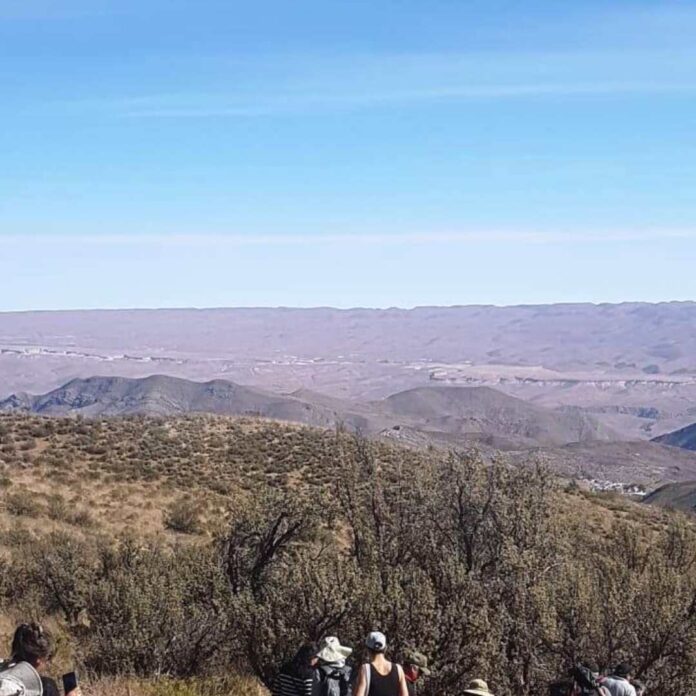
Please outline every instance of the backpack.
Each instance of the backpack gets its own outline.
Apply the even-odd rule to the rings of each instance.
[[[549,684],[549,696],[572,696],[574,685],[572,681],[557,681]]]
[[[594,696],[598,694],[601,695],[603,692],[599,683],[598,683],[591,670],[584,666],[579,664],[574,667],[571,673],[575,682],[580,688],[580,693],[584,696]]]
[[[43,692],[43,687],[41,679],[37,672],[32,666],[25,662],[12,663],[4,661],[0,661],[0,696],[42,696]]]
[[[352,696],[351,669],[348,665],[341,668],[322,666],[317,669],[319,684],[318,696]]]

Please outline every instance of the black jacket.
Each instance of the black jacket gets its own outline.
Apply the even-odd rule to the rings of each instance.
[[[60,696],[60,692],[56,683],[54,680],[48,677],[41,677],[43,688],[43,692],[44,696]]]

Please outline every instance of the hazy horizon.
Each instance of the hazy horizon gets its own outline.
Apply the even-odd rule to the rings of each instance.
[[[76,307],[57,309],[0,309],[0,314],[62,313],[81,312],[137,312],[170,311],[265,310],[333,310],[342,312],[359,311],[407,311],[432,309],[481,308],[511,309],[531,307],[576,306],[592,306],[649,305],[653,306],[675,304],[696,304],[696,300],[675,300],[646,301],[642,300],[627,300],[612,302],[599,301],[595,302],[586,301],[568,302],[549,302],[504,304],[488,303],[419,305],[405,306],[378,306],[358,305],[352,306],[318,305],[244,305],[212,306],[150,306],[132,307],[126,306],[104,307]]]

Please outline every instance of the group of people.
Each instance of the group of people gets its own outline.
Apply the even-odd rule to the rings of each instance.
[[[0,662],[0,696],[59,696],[59,690],[55,681],[49,677],[40,674],[47,666],[55,651],[55,644],[50,633],[37,623],[25,623],[17,627],[12,640],[10,658]],[[79,691],[76,687],[68,692],[64,696],[78,696]]]
[[[601,674],[597,666],[589,662],[576,665],[570,672],[570,679],[566,681],[555,682],[550,687],[550,696],[644,696],[646,689],[645,685],[632,677],[633,670],[627,663],[618,664],[608,675]]]
[[[354,649],[343,645],[337,637],[325,637],[319,645],[309,643],[302,646],[292,660],[282,666],[273,685],[273,696],[417,696],[418,680],[431,674],[426,656],[416,650],[406,654],[402,667],[386,658],[387,641],[383,633],[375,631],[369,634],[365,642],[366,662],[357,666],[350,660]],[[633,678],[631,667],[624,663],[618,665],[607,675],[602,675],[594,664],[586,662],[575,666],[570,672],[568,678],[551,684],[549,688],[549,696],[645,696],[645,686]],[[494,696],[484,679],[473,679],[461,694],[468,696]]]
[[[293,659],[282,666],[273,686],[273,696],[417,696],[418,681],[422,678],[431,674],[426,656],[418,651],[407,653],[403,665],[392,662],[386,657],[387,643],[385,635],[377,630],[367,636],[365,643],[367,661],[357,667],[350,661],[353,649],[342,644],[338,638],[333,636],[324,638],[319,645],[306,643],[297,652]],[[483,679],[474,679],[462,693],[468,696],[494,696]]]
[[[334,636],[324,638],[319,645],[306,643],[297,652],[293,659],[281,667],[272,689],[274,696],[417,696],[418,680],[431,674],[426,656],[418,651],[408,653],[402,665],[390,661],[386,656],[387,642],[385,635],[377,630],[367,636],[365,643],[367,661],[356,667],[350,660],[354,650],[344,645]],[[21,624],[16,630],[12,642],[10,659],[0,663],[0,696],[59,696],[58,686],[53,680],[40,674],[47,665],[55,650],[51,635],[36,623]],[[602,675],[594,664],[586,663],[576,665],[570,672],[569,678],[550,685],[549,696],[644,696],[645,687],[632,677],[632,668],[624,663],[617,665],[609,675]],[[466,696],[494,696],[484,679],[473,679],[462,693]],[[66,696],[78,696],[78,689],[65,686]]]

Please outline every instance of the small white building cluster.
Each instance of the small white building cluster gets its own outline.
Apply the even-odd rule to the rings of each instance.
[[[641,484],[628,484],[621,482],[602,480],[593,478],[585,480],[591,491],[616,492],[622,495],[643,498],[646,493],[645,487]]]

